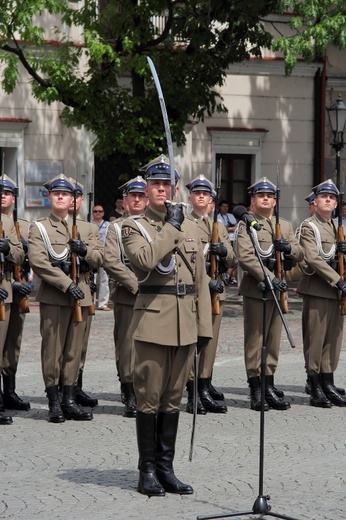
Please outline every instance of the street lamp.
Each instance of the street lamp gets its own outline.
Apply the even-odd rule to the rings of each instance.
[[[333,142],[329,144],[334,148],[336,152],[336,184],[338,189],[340,190],[340,165],[341,151],[344,146],[344,133],[346,129],[346,106],[342,98],[340,93],[337,99],[330,107],[327,107],[329,121],[333,134]]]

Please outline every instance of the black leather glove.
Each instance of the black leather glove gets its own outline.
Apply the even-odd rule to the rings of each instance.
[[[24,253],[27,254],[28,252],[28,244],[26,240],[22,237],[21,236],[20,241],[23,247]]]
[[[336,287],[340,290],[345,294],[346,294],[346,282],[340,278],[341,279],[337,282]]]
[[[89,286],[91,293],[91,294],[95,294],[97,290],[97,286],[93,281],[89,281]]]
[[[197,351],[198,355],[200,353],[202,349],[206,348],[206,347],[209,342],[209,338],[200,336],[198,336],[197,341]]]
[[[289,286],[284,282],[279,279],[280,278],[275,277],[272,279],[272,283],[275,289],[279,290],[279,292],[287,292],[289,288]]]
[[[210,246],[209,251],[211,254],[219,256],[221,258],[223,258],[227,256],[227,250],[225,246],[220,242],[216,242],[218,243],[211,243]]]
[[[10,246],[7,239],[3,238],[0,238],[0,253],[3,253],[6,257],[10,252]]]
[[[2,287],[0,287],[0,300],[5,300],[8,296],[8,291]]]
[[[214,291],[220,294],[224,292],[224,287],[222,283],[220,281],[216,280],[210,280],[209,283],[209,289],[212,291]]]
[[[75,284],[72,282],[68,288],[67,291],[73,298],[78,299],[84,299],[85,296],[83,291]]]
[[[15,281],[12,286],[13,292],[18,293],[19,293],[26,296],[30,294],[31,293],[31,289],[27,284],[17,281]]]
[[[283,253],[287,255],[290,254],[291,250],[291,246],[287,240],[280,238],[278,238],[274,240],[274,247],[275,251],[283,252]]]
[[[183,206],[180,204],[176,204],[172,205],[171,203],[165,201],[165,205],[167,209],[167,213],[165,219],[166,222],[169,223],[174,226],[177,230],[181,231],[181,225],[183,222],[185,217],[183,211]]]
[[[71,239],[69,242],[71,252],[76,254],[82,257],[85,257],[87,253],[87,246],[81,240],[77,239]]]
[[[346,241],[341,241],[337,243],[337,252],[342,253],[346,253]]]

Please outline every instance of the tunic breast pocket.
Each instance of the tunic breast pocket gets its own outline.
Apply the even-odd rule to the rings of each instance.
[[[182,247],[182,251],[184,255],[188,261],[193,264],[196,262],[197,248],[197,243],[195,242],[185,242]]]

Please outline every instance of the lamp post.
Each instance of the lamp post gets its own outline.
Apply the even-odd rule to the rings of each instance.
[[[337,188],[341,191],[340,173],[341,157],[341,151],[344,146],[344,133],[346,129],[346,106],[342,98],[340,93],[337,99],[330,107],[327,107],[327,111],[330,125],[333,135],[333,142],[329,144],[334,148],[336,153],[336,182]],[[338,214],[341,210],[341,208],[337,208]]]

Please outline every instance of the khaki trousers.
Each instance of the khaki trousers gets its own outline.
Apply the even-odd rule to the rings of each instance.
[[[178,347],[154,344],[134,340],[135,359],[134,370],[134,388],[137,400],[137,409],[142,412],[147,413],[170,413],[179,411],[180,406],[185,384],[193,361],[193,357],[196,344]]]

